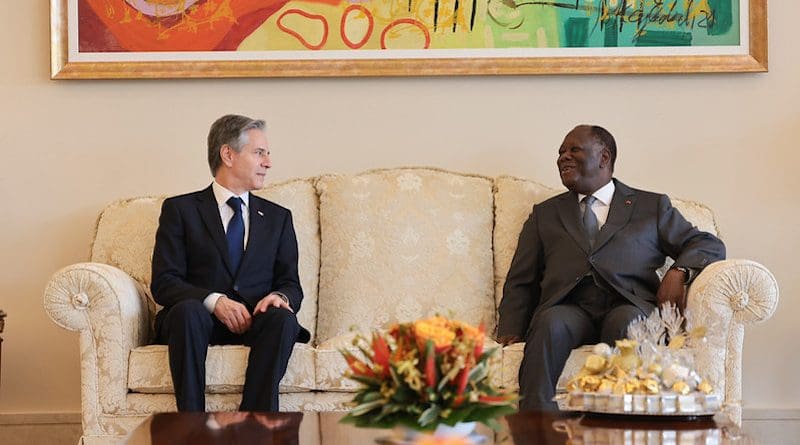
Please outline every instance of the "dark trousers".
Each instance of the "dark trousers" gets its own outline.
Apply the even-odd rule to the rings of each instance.
[[[520,393],[521,397],[520,410],[557,410],[557,406],[552,400],[557,382],[571,351],[580,345],[596,343],[600,340],[613,346],[615,340],[624,338],[629,324],[638,317],[646,315],[637,306],[630,304],[627,299],[600,287],[591,276],[586,276],[561,303],[536,313],[526,336],[524,354],[519,373]]]
[[[285,373],[300,327],[293,312],[282,308],[270,307],[266,312],[255,315],[250,329],[242,335],[234,334],[212,314],[208,312],[201,301],[185,300],[157,315],[157,339],[159,343],[168,345],[170,365],[178,411],[205,411],[205,363],[209,345],[224,344],[243,344],[249,346],[250,350],[240,411],[278,411],[278,393],[279,383]]]

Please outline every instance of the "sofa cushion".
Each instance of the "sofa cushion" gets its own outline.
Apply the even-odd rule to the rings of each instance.
[[[148,288],[151,281],[151,260],[161,207],[164,197],[145,197],[116,201],[105,208],[98,221],[91,257],[92,261],[111,265],[121,269]],[[254,194],[270,200],[291,210],[298,240],[299,258],[299,275],[305,296],[302,309],[298,314],[298,321],[311,332],[313,343],[316,327],[317,297],[319,262],[319,227],[318,202],[315,190],[311,181],[300,179],[270,185]]]
[[[124,271],[136,280],[149,288],[151,280],[151,263],[156,231],[164,196],[136,198],[116,201],[108,205],[101,214],[97,223],[96,232],[92,247],[91,261],[112,265]]]
[[[316,353],[317,372],[316,377],[316,389],[324,391],[355,392],[359,387],[358,383],[345,377],[344,374],[348,367],[345,360],[339,351],[345,349],[357,356],[362,356],[357,347],[353,346],[352,342],[356,334],[352,331],[327,340],[318,345]]]
[[[315,188],[310,181],[302,180],[297,180],[272,185],[254,194],[274,202],[291,210],[293,218],[293,222],[298,241],[299,260],[298,262],[299,276],[304,295],[301,309],[297,314],[297,318],[300,324],[311,332],[311,344],[315,344],[315,337],[317,321],[317,308],[320,258],[319,203]]]
[[[496,299],[497,304],[501,303],[503,286],[509,268],[518,243],[519,234],[525,221],[530,214],[533,204],[541,202],[561,192],[535,182],[502,175],[495,180],[495,225],[493,237],[494,247],[494,272]]]
[[[174,393],[169,365],[167,345],[151,345],[136,348],[131,351],[129,362],[128,387],[132,392],[145,393]],[[243,387],[249,347],[238,345],[210,346],[206,363],[206,392],[212,394],[220,394],[241,393]],[[280,385],[280,392],[302,392],[314,389],[316,361],[313,346],[297,343],[289,362],[287,371]]]
[[[525,343],[516,343],[504,347],[502,353],[502,358],[501,373],[502,377],[501,386],[514,391],[519,391],[518,375],[522,359]],[[556,386],[556,392],[566,391],[566,387],[570,378],[578,373],[583,366],[586,359],[592,352],[594,345],[583,345],[571,351],[570,355],[560,376]]]
[[[368,172],[354,176],[322,176],[317,183],[320,199],[321,259],[319,304],[318,335],[321,343],[347,332],[351,326],[379,327],[395,321],[407,321],[436,314],[451,315],[474,324],[484,321],[491,333],[495,317],[492,274],[492,244],[493,210],[492,182],[486,178],[428,169],[394,169]]]

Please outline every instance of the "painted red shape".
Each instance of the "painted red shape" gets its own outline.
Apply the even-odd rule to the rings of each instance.
[[[424,24],[417,20],[409,18],[402,18],[394,21],[387,25],[382,32],[380,42],[381,40],[381,49],[387,49],[385,39],[386,35],[390,29],[402,24],[407,24],[412,25],[420,29],[424,33],[425,39],[425,43],[423,49],[429,49],[431,39],[430,34]]]
[[[294,37],[307,48],[313,50],[320,50],[327,42],[329,31],[328,23],[324,16],[307,12],[300,9],[288,9],[278,17],[277,24],[278,28]],[[299,33],[285,26],[282,21],[288,14],[298,14],[309,19],[322,21],[324,31],[321,41],[315,45],[309,42]]]
[[[374,18],[370,11],[361,5],[353,4],[348,7],[344,12],[340,23],[340,34],[343,41],[350,49],[359,49],[368,41],[372,34],[374,26]],[[368,23],[368,28],[363,38],[357,42],[353,42],[346,36],[345,27],[349,14],[354,11],[360,11],[367,17]]]
[[[284,6],[288,0],[200,0],[184,13],[166,17],[154,17],[143,15],[124,0],[78,0],[80,51],[190,51],[235,50],[242,40],[274,13]]]

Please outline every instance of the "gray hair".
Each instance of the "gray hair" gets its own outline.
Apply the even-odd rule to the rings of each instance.
[[[230,146],[234,151],[239,152],[249,141],[248,131],[253,129],[264,130],[266,125],[264,120],[258,120],[239,115],[225,115],[216,120],[211,127],[208,136],[208,159],[209,167],[213,176],[216,176],[216,173],[222,163],[220,152],[221,147],[226,144]]]

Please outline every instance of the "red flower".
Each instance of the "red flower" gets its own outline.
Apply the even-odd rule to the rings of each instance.
[[[373,334],[372,348],[374,353],[373,362],[382,368],[381,375],[387,378],[390,374],[390,349],[384,338],[376,333],[377,334]]]
[[[435,354],[434,343],[432,340],[428,340],[426,346],[425,376],[427,385],[429,388],[433,388],[436,384],[436,379]]]
[[[502,395],[498,395],[494,396],[490,395],[483,395],[479,396],[479,402],[484,403],[490,405],[505,405],[513,398],[513,394],[506,394]]]
[[[462,396],[467,386],[469,374],[470,368],[469,370],[469,365],[466,365],[459,373],[456,379],[456,390],[455,394],[458,396]]]

